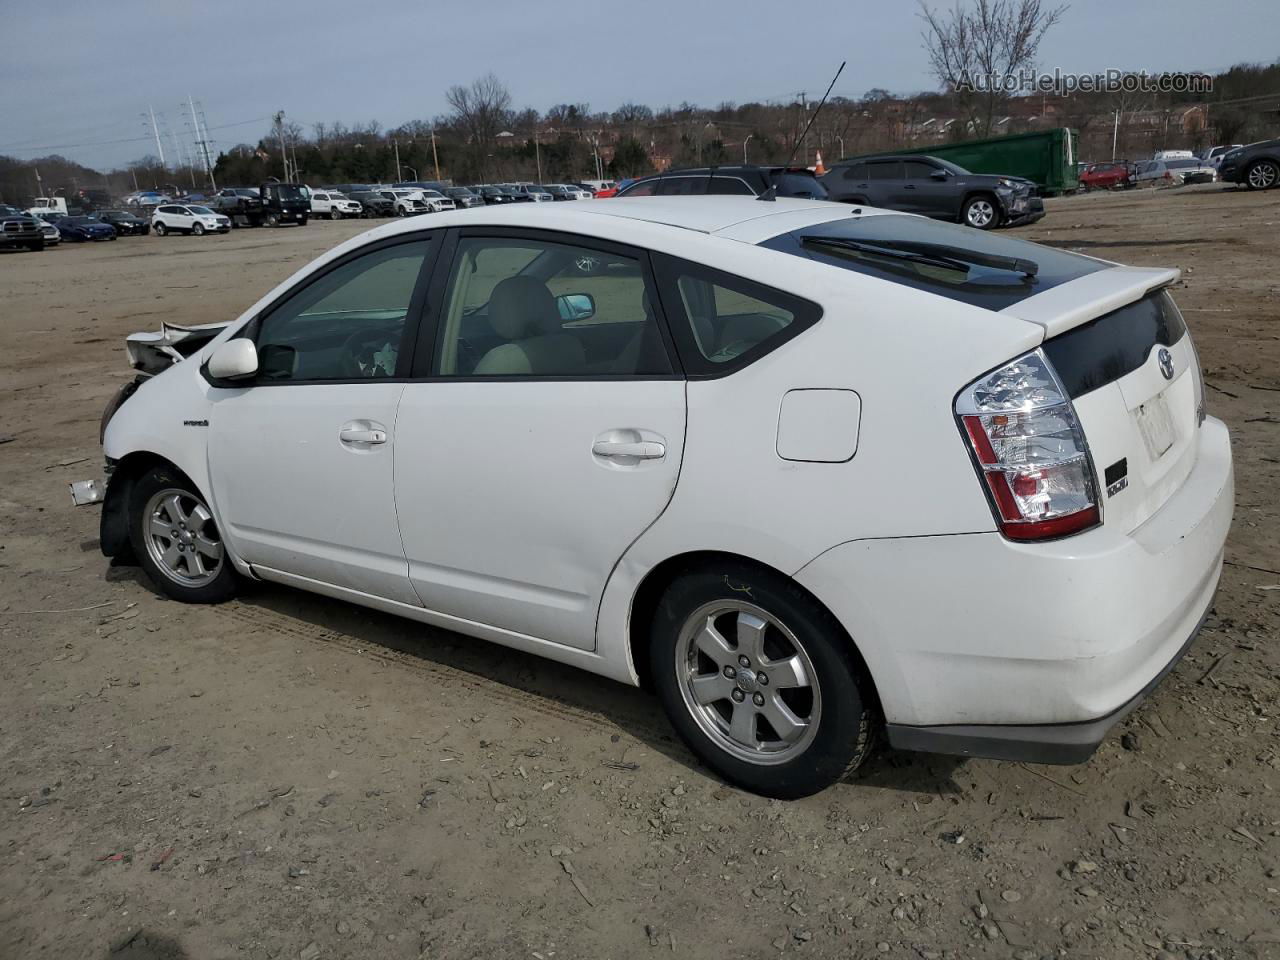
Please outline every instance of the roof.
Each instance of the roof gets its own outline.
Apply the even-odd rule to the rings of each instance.
[[[786,198],[769,201],[739,196],[661,197],[614,198],[576,202],[572,205],[556,205],[554,213],[573,218],[611,217],[664,225],[703,233],[730,236],[735,239],[747,239],[747,234],[759,234],[762,239],[807,224],[823,222],[850,215],[853,209],[847,204]],[[503,219],[536,221],[545,219],[550,211],[539,205],[532,204],[502,208]],[[752,224],[755,229],[744,231],[746,224]]]

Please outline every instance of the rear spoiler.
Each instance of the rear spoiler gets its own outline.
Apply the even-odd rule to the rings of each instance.
[[[1180,270],[1172,268],[1142,268],[1117,266],[1087,274],[1011,305],[1000,312],[1007,315],[1036,324],[1044,328],[1046,339],[1057,335],[1140,299],[1149,293],[1177,282],[1181,275]]]
[[[191,356],[225,329],[226,323],[185,326],[162,322],[160,330],[156,332],[138,332],[126,336],[126,349],[131,367],[144,376],[153,376]]]

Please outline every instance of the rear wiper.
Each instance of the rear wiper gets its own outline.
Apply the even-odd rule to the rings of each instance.
[[[816,236],[805,236],[801,238],[802,244],[831,247],[843,251],[900,260],[922,265],[951,270],[967,274],[968,266],[959,260],[900,249],[875,242],[865,242],[847,239]]]
[[[1038,272],[1038,263],[1029,259],[1001,256],[949,245],[910,241],[880,240],[857,241],[813,236],[802,237],[802,242],[826,244],[868,253],[892,256],[897,255],[917,262],[914,257],[922,257],[936,265],[967,270],[966,264],[970,264],[1019,273],[1029,278],[1035,277]]]

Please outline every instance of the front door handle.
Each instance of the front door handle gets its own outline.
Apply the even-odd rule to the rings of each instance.
[[[665,456],[665,444],[657,441],[621,441],[599,440],[593,444],[592,451],[594,455],[612,459],[632,458],[637,460],[660,459]]]
[[[340,441],[346,444],[354,444],[367,445],[382,444],[387,442],[387,434],[386,429],[382,424],[370,421],[353,421],[343,425],[339,433]]]

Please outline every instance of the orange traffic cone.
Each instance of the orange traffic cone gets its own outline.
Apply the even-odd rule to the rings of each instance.
[[[816,162],[814,170],[815,175],[820,176],[824,175],[827,172],[823,164],[822,156],[820,151],[816,151]]]

